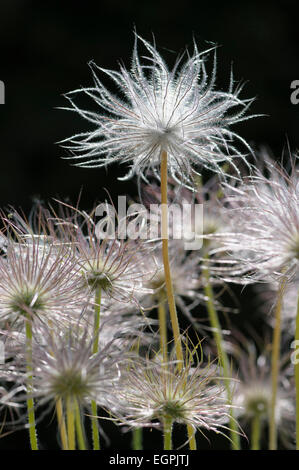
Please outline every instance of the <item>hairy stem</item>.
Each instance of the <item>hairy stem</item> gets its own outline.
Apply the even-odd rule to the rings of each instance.
[[[180,333],[173,287],[169,260],[168,241],[168,210],[167,187],[167,178],[168,174],[167,165],[167,152],[162,150],[161,155],[161,195],[162,215],[161,219],[162,233],[162,251],[165,279],[165,283],[169,308],[170,316],[174,339],[177,361],[178,359],[178,367],[181,371],[183,367],[183,351],[181,342]]]
[[[167,165],[167,152],[162,150],[161,155],[161,197],[162,215],[161,219],[162,237],[162,251],[166,290],[170,316],[174,340],[177,360],[178,360],[178,370],[182,371],[184,364],[184,359],[177,313],[173,287],[169,260],[168,239],[168,215],[167,178],[168,174]],[[191,429],[187,426],[190,441],[190,446],[196,447],[195,437],[192,428],[192,437],[190,438],[190,433]]]
[[[68,440],[69,446],[69,450],[75,450],[76,446],[75,435],[75,423],[74,402],[72,397],[68,397],[66,401],[66,405],[67,425]]]
[[[222,366],[225,380],[224,379],[229,404],[232,404],[232,393],[230,380],[231,374],[228,357],[223,347],[222,331],[217,312],[215,307],[213,290],[210,281],[210,275],[208,267],[206,265],[203,269],[203,273],[205,280],[204,292],[207,299],[206,302],[207,309],[211,326],[213,329],[213,333],[221,366]],[[237,423],[234,418],[232,409],[231,407],[229,412],[230,416],[230,436],[233,450],[240,450],[240,440]],[[206,255],[206,260],[208,260],[208,255]]]
[[[271,367],[271,371],[272,391],[270,411],[269,424],[269,450],[277,450],[277,437],[276,414],[276,405],[277,397],[278,381],[280,365],[280,353],[281,331],[281,313],[284,289],[286,282],[284,278],[281,283],[279,288],[276,307],[275,312],[275,324],[273,334],[272,350]]]
[[[64,450],[68,450],[68,444],[66,427],[64,415],[63,411],[63,407],[61,398],[60,398],[56,400],[56,412],[60,437],[61,439],[62,449]]]
[[[173,449],[172,442],[172,419],[170,418],[164,418],[164,424],[163,422],[164,427],[163,432],[164,430],[164,450],[171,450]]]
[[[197,446],[195,436],[195,431],[191,425],[187,425],[188,436],[189,440],[189,446],[190,450],[196,450],[197,448]]]
[[[93,345],[92,354],[96,354],[98,352],[99,348],[99,337],[100,319],[101,301],[101,297],[102,293],[100,287],[98,287],[95,294],[95,298],[94,317],[94,340]]]
[[[77,401],[76,399],[74,404],[75,410],[75,417],[76,431],[79,448],[81,450],[86,450],[86,446],[85,442],[84,433],[82,427],[82,419],[80,409]]]
[[[258,413],[252,418],[251,427],[251,450],[260,450],[261,427],[261,418],[259,413]]]
[[[101,298],[102,292],[99,286],[96,291],[95,297],[94,320],[94,341],[93,345],[92,354],[96,354],[98,352],[99,348],[98,338],[100,325],[100,320]],[[91,420],[92,430],[93,450],[100,450],[100,444],[98,424],[97,417],[97,404],[93,399],[91,402],[91,409],[92,415]]]
[[[132,449],[135,450],[141,450],[143,449],[142,434],[143,436],[142,429],[143,428],[137,428],[133,430],[132,435],[133,433],[132,444]]]
[[[163,297],[161,296],[158,307],[159,328],[160,332],[160,348],[163,359],[163,362],[166,363],[167,361],[167,319],[165,305],[165,301]]]
[[[296,392],[296,450],[299,450],[299,363],[295,360],[294,367],[295,376]],[[299,343],[299,297],[298,295],[297,312],[296,320],[295,341],[295,346],[296,348]]]
[[[26,336],[26,369],[28,374],[27,383],[27,392],[29,397],[27,399],[27,408],[29,428],[29,434],[31,449],[34,450],[38,450],[36,427],[35,419],[34,402],[33,398],[29,396],[32,394],[33,388],[32,382],[33,378],[32,373],[32,324],[30,318],[26,318],[25,322]]]

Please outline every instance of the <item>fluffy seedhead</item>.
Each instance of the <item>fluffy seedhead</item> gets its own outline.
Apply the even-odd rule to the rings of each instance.
[[[100,406],[109,407],[109,402],[113,403],[113,384],[119,380],[119,365],[127,351],[120,347],[120,340],[116,346],[113,338],[103,344],[99,342],[98,353],[92,354],[93,342],[98,339],[98,334],[96,338],[91,332],[91,328],[83,322],[75,327],[58,331],[57,329],[43,327],[37,338],[43,338],[43,342],[37,341],[33,344],[33,364],[31,374],[32,378],[33,390],[30,394],[34,397],[37,405],[49,404],[50,408],[60,399],[65,403],[70,399],[83,408],[90,405],[91,400],[95,400]],[[26,381],[26,373],[19,377]]]
[[[256,168],[252,176],[246,179],[240,184],[236,186],[227,185],[224,190],[225,194],[225,204],[223,209],[231,219],[230,230],[223,234],[215,235],[221,245],[214,259],[219,275],[228,280],[239,283],[246,283],[259,281],[264,282],[285,280],[290,281],[298,279],[299,258],[298,253],[299,227],[299,184],[297,162],[295,157],[291,159],[292,168],[290,173],[264,155],[265,163],[263,169]]]
[[[212,363],[205,366],[198,364],[193,366],[190,358],[182,369],[178,365],[177,361],[161,362],[159,356],[152,358],[137,358],[127,363],[118,391],[120,399],[120,404],[116,420],[121,424],[136,427],[153,427],[162,428],[165,420],[190,426],[195,430],[223,433],[226,428],[230,408],[225,397],[223,382],[218,378]]]
[[[183,64],[184,54],[178,58],[173,68],[169,69],[155,46],[136,35],[131,71],[120,65],[120,71],[105,70],[92,63],[91,66],[95,87],[78,89],[65,95],[71,105],[69,109],[78,113],[94,126],[94,130],[76,135],[61,142],[73,153],[69,158],[76,160],[78,166],[91,167],[101,167],[114,162],[131,163],[131,169],[127,177],[136,174],[147,181],[148,170],[152,171],[158,178],[161,151],[166,151],[169,156],[169,170],[174,179],[188,186],[192,186],[192,178],[203,166],[224,176],[225,172],[222,165],[224,161],[233,166],[238,175],[239,171],[234,162],[236,157],[245,158],[241,151],[236,148],[234,141],[240,141],[248,152],[249,148],[243,139],[229,129],[232,125],[248,118],[244,117],[251,100],[241,100],[239,96],[242,86],[234,89],[232,76],[227,92],[215,91],[216,69],[216,54],[210,79],[204,66],[210,50],[200,53],[195,43],[193,55],[186,54],[186,60]],[[75,104],[74,97],[82,92],[93,100],[98,107],[98,112],[86,111]],[[112,80],[120,93],[120,97],[109,91],[99,79],[99,72]],[[145,63],[141,64],[137,46],[138,40],[150,55],[145,58]]]
[[[258,346],[252,341],[243,338],[242,347],[235,344],[232,350],[236,366],[235,374],[237,378],[234,395],[233,402],[237,407],[237,417],[244,426],[250,425],[251,421],[257,416],[260,421],[262,429],[266,429],[271,411],[272,383],[271,385],[271,353],[270,348],[264,345],[263,351],[259,352]],[[292,383],[292,372],[289,367],[289,357],[282,357],[280,362],[281,366],[279,376],[279,381],[275,413],[278,433],[281,440],[286,447],[290,447],[294,445],[293,439],[295,426],[295,413],[294,386]]]
[[[43,233],[33,233],[32,229],[28,223],[18,215],[18,219],[2,217],[5,225],[5,246],[4,253],[0,258],[0,322],[8,321],[10,325],[28,320],[33,321],[37,319],[48,322],[59,321],[64,322],[76,317],[76,312],[81,311],[86,298],[78,281],[76,275],[78,269],[74,255],[66,246],[53,237]]]
[[[59,203],[59,214],[53,215],[56,225],[59,229],[61,239],[65,245],[69,246],[76,260],[78,280],[86,292],[87,297],[94,296],[97,291],[102,291],[102,300],[106,303],[110,301],[128,303],[133,302],[137,303],[139,296],[147,292],[144,287],[143,280],[151,275],[147,266],[151,249],[150,245],[140,240],[125,239],[118,231],[117,220],[105,219],[105,223],[113,225],[113,233],[103,233],[101,226],[104,220],[97,218],[96,208],[89,213],[80,210],[65,203]]]

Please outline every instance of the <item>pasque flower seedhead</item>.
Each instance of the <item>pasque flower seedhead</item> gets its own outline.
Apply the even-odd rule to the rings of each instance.
[[[230,227],[225,233],[217,234],[213,237],[220,242],[220,247],[214,259],[219,268],[219,274],[228,280],[240,283],[278,281],[285,278],[289,281],[298,280],[299,266],[299,186],[297,156],[291,157],[291,173],[264,154],[262,154],[262,168],[256,167],[249,178],[244,179],[238,186],[226,185],[223,209],[230,218]],[[222,258],[220,252],[227,254]]]
[[[187,61],[182,64],[184,54],[178,58],[173,68],[169,69],[155,46],[136,35],[130,72],[122,64],[119,71],[106,70],[91,63],[95,87],[78,89],[66,94],[71,106],[70,110],[77,112],[95,126],[94,130],[76,135],[60,142],[73,153],[69,158],[76,160],[78,166],[91,167],[101,167],[113,162],[130,163],[132,168],[126,177],[136,174],[145,180],[149,169],[158,177],[161,151],[166,151],[169,156],[169,170],[174,179],[191,187],[192,176],[203,167],[208,168],[217,173],[224,175],[222,163],[226,162],[233,166],[237,175],[239,171],[234,163],[235,157],[245,158],[233,141],[239,141],[249,150],[248,144],[239,136],[230,130],[231,125],[248,118],[244,116],[252,100],[241,100],[239,96],[242,86],[235,88],[232,76],[227,92],[215,91],[216,69],[216,55],[210,80],[205,67],[205,62],[211,49],[203,52],[198,51],[195,43],[193,55],[187,54]],[[90,97],[100,109],[96,113],[82,109],[74,103],[74,97],[82,92]],[[121,92],[119,97],[108,90],[98,77],[99,72],[109,77]],[[145,63],[141,64],[137,46],[139,40],[150,54],[145,59]]]

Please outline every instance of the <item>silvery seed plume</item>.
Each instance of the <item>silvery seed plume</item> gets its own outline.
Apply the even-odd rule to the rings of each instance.
[[[238,379],[236,382],[233,402],[237,407],[237,411],[236,416],[245,428],[255,416],[259,417],[263,431],[267,428],[269,415],[271,406],[272,387],[271,382],[271,355],[270,344],[264,344],[261,352],[259,346],[249,339],[243,338],[242,345],[234,344],[232,348],[232,355],[235,365],[235,374]],[[293,372],[289,365],[289,353],[281,357],[275,419],[277,422],[277,428],[279,437],[284,446],[289,447],[294,446],[295,427],[295,400],[294,385],[292,379]]]
[[[298,302],[298,285],[295,283],[290,283],[285,286],[282,299],[281,320],[282,335],[289,339],[293,339],[296,326],[296,321]],[[280,286],[279,282],[273,282],[266,285],[262,284],[257,284],[255,287],[261,305],[259,306],[262,314],[265,314],[266,321],[273,327],[275,326],[275,319],[273,313],[277,303],[277,298]]]
[[[21,405],[14,400],[14,395],[16,395],[19,391],[21,391],[16,388],[12,388],[10,389],[4,386],[0,385],[0,411],[3,411],[3,409],[8,408],[12,411],[17,408]],[[0,423],[0,430],[1,428],[1,424],[3,423]],[[7,380],[6,376],[4,380]],[[0,379],[0,383],[1,385],[1,381]],[[0,434],[1,436],[1,431]]]
[[[147,318],[146,315],[138,311],[135,304],[135,310],[126,311],[127,303],[119,302],[115,302],[115,309],[112,309],[113,303],[112,301],[111,306],[104,303],[101,305],[100,336],[99,340],[102,347],[112,342],[115,350],[124,354],[135,345],[139,347],[148,346],[154,342],[153,334],[151,326],[157,323],[155,320]],[[90,339],[94,334],[94,309],[91,302],[82,312],[82,319],[80,328],[77,332],[89,334]]]
[[[200,256],[204,256],[207,250],[218,246],[215,234],[223,233],[228,231],[230,226],[230,219],[226,211],[224,211],[221,202],[223,192],[219,179],[216,174],[203,184],[202,178],[198,178],[193,192],[168,178],[169,223],[169,240],[175,240],[178,246],[180,241],[184,250],[189,250],[196,251]],[[144,185],[144,202],[150,214],[150,223],[161,224],[161,188],[153,183],[150,185]],[[161,237],[161,227],[159,225],[159,233]]]
[[[11,386],[7,387],[7,384],[2,385],[2,381],[0,376],[0,438],[4,437],[6,433],[8,434],[19,429],[24,427],[20,425],[20,416],[22,413],[22,404],[18,403],[18,399],[15,398],[17,394],[23,391],[23,387]]]
[[[245,283],[259,281],[263,282],[276,281],[285,278],[289,281],[298,281],[299,255],[299,176],[296,157],[291,158],[292,171],[289,173],[280,165],[272,161],[264,155],[265,162],[264,169],[256,168],[252,176],[243,180],[241,184],[234,186],[227,185],[224,190],[226,195],[225,202],[229,207],[224,205],[223,210],[228,212],[231,220],[231,230],[218,236],[221,247],[213,252],[215,264],[219,267],[219,275],[233,282]],[[221,258],[221,254],[226,253],[225,257]],[[269,176],[265,176],[266,170]]]
[[[225,397],[223,384],[215,374],[215,368],[209,363],[206,367],[201,364],[193,366],[191,361],[186,361],[185,367],[179,372],[176,361],[170,361],[162,364],[158,357],[153,359],[147,358],[138,358],[128,361],[118,388],[119,408],[115,418],[122,425],[128,425],[132,427],[146,427],[161,428],[165,418],[171,418],[172,422],[189,425],[196,431],[213,431],[224,435],[229,416],[229,406]]]
[[[250,150],[248,144],[230,128],[234,124],[248,118],[244,116],[252,100],[241,100],[239,96],[242,86],[235,88],[231,76],[228,92],[215,91],[216,69],[216,55],[210,79],[204,66],[210,50],[199,53],[195,43],[193,55],[186,54],[186,60],[183,64],[184,53],[177,59],[174,67],[170,70],[154,46],[136,35],[130,72],[122,64],[119,71],[106,70],[91,63],[94,87],[78,89],[66,94],[72,108],[61,108],[75,111],[94,126],[94,130],[78,134],[63,141],[65,147],[71,151],[72,155],[66,158],[75,159],[77,165],[91,168],[105,166],[113,162],[130,163],[131,168],[125,179],[136,174],[147,182],[146,176],[149,170],[154,172],[158,178],[161,151],[167,151],[169,156],[169,171],[174,179],[189,186],[193,175],[203,167],[224,175],[222,164],[227,163],[240,173],[234,162],[237,156],[246,161],[244,154],[235,146],[235,141],[240,141],[246,150]],[[75,104],[74,97],[82,93],[90,97],[99,108],[98,113],[82,109]],[[110,78],[119,91],[120,97],[109,91],[100,80],[98,73]],[[137,48],[138,39],[149,54],[142,65]]]
[[[171,267],[173,287],[176,305],[193,325],[197,329],[202,329],[206,328],[201,321],[206,314],[200,316],[193,314],[199,304],[206,305],[207,298],[204,292],[204,288],[206,281],[202,271],[202,266],[197,252],[193,251],[189,252],[185,250],[180,240],[169,240],[169,251]],[[152,308],[166,301],[167,297],[165,282],[165,277],[161,247],[157,246],[154,251],[153,249],[151,262],[154,266],[149,270],[154,273],[150,278],[145,280],[145,286],[152,291],[141,301],[141,305],[145,308]],[[225,289],[224,282],[216,277],[211,276],[210,281],[217,291],[215,294],[215,307],[225,311],[229,310],[221,304],[220,298]]]
[[[3,217],[2,221],[5,225],[6,234],[5,249],[5,254],[0,257],[0,322],[8,322],[7,326],[15,324],[23,324],[26,318],[35,321],[40,320],[48,322],[70,322],[77,312],[81,314],[82,306],[87,300],[75,274],[78,269],[75,258],[70,250],[56,240],[42,233],[36,234],[28,232],[26,234],[19,230],[19,226],[14,220]]]
[[[145,288],[142,281],[151,275],[147,266],[148,260],[151,255],[150,245],[140,240],[123,239],[119,233],[117,223],[112,214],[108,214],[108,221],[105,217],[105,224],[112,224],[113,232],[104,233],[102,227],[104,220],[96,216],[96,209],[88,213],[64,203],[60,203],[60,215],[55,217],[55,223],[59,227],[60,237],[64,244],[69,246],[75,258],[78,269],[76,274],[79,282],[85,290],[88,297],[98,289],[102,290],[102,300],[107,304],[113,302],[138,303],[138,298],[148,292]]]
[[[96,400],[100,406],[109,407],[110,402],[115,404],[116,401],[113,397],[113,384],[119,380],[119,365],[125,355],[124,350],[120,353],[119,343],[116,347],[113,339],[103,345],[99,342],[99,351],[92,355],[92,347],[95,336],[90,334],[90,328],[85,328],[83,324],[64,329],[48,328],[41,324],[40,331],[36,338],[44,338],[43,342],[35,341],[33,345],[33,361],[32,376],[33,390],[30,396],[34,396],[37,406],[49,405],[49,409],[53,407],[57,399],[62,399],[64,403],[69,399],[76,401],[80,407],[86,407],[90,405],[91,400]],[[26,371],[19,375],[19,382],[26,384],[27,376]]]
[[[33,348],[37,351],[36,355],[43,347],[47,352],[53,341],[57,339],[57,345],[66,342],[71,330],[73,334],[71,338],[81,340],[86,343],[86,351],[90,345],[90,354],[92,351],[92,344],[94,339],[99,340],[102,351],[107,345],[111,354],[116,355],[125,356],[130,349],[135,345],[139,347],[148,346],[153,343],[153,335],[149,330],[145,331],[148,325],[153,323],[143,315],[139,315],[131,313],[127,316],[122,313],[112,312],[105,305],[101,310],[101,315],[100,330],[98,335],[95,339],[94,326],[94,310],[92,304],[83,307],[80,315],[75,315],[69,322],[54,324],[50,322],[47,328],[45,322],[36,324],[34,329]],[[0,331],[0,340],[4,344],[5,350],[5,362],[0,370],[0,377],[7,381],[16,382],[20,372],[22,375],[26,367],[24,343],[26,342],[25,333],[20,330],[7,327]]]

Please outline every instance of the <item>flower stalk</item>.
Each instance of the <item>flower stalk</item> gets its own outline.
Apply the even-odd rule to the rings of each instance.
[[[159,328],[160,334],[160,349],[164,364],[165,363],[167,362],[167,319],[166,314],[165,301],[164,296],[161,296],[158,307]]]
[[[133,430],[132,447],[133,450],[141,450],[143,449],[142,436],[142,428],[137,428]]]
[[[165,417],[164,420],[164,450],[171,450],[173,449],[172,436],[172,424],[173,426],[172,419],[169,417]]]
[[[63,412],[63,407],[61,398],[58,398],[56,402],[56,413],[57,417],[58,425],[61,441],[62,449],[64,450],[68,450],[68,443],[66,427],[65,420]]]
[[[97,287],[95,297],[94,320],[94,340],[93,345],[92,354],[96,354],[99,351],[98,338],[100,323],[100,319],[101,299],[102,291],[101,287]],[[100,450],[100,443],[98,427],[97,418],[97,404],[93,399],[91,402],[91,407],[92,415],[91,420],[92,428],[93,450]]]
[[[260,450],[261,427],[261,417],[259,413],[257,413],[253,416],[251,424],[251,450]]]
[[[167,153],[164,149],[161,153],[161,199],[162,215],[161,220],[162,242],[162,253],[165,277],[165,284],[167,295],[168,304],[172,328],[175,346],[177,361],[178,359],[178,370],[182,371],[184,363],[184,359],[177,313],[173,287],[169,260],[168,241],[168,208],[167,185],[168,170],[167,167]],[[196,443],[194,433],[192,428],[189,429],[189,424],[187,427],[189,439],[189,444],[190,448],[196,449]],[[160,324],[160,330],[162,330],[162,334],[165,334],[165,325]],[[165,338],[163,338],[163,347],[164,348]],[[166,348],[163,353],[166,354]]]
[[[74,406],[74,402],[72,397],[68,397],[66,400],[66,404],[67,422],[67,428],[68,436],[69,450],[75,450],[76,446],[75,435],[75,419]]]
[[[30,318],[26,318],[25,322],[26,338],[26,367],[28,375],[27,382],[27,391],[28,395],[27,402],[27,407],[29,430],[30,444],[32,450],[38,450],[36,427],[35,419],[34,402],[33,398],[29,396],[31,395],[33,389],[32,384],[32,378],[33,380],[32,371],[32,324]]]
[[[195,436],[195,432],[191,425],[187,425],[188,438],[189,442],[189,446],[190,450],[197,450],[197,446]]]
[[[214,302],[214,295],[210,280],[210,275],[208,267],[206,265],[203,269],[203,273],[205,280],[204,290],[206,298],[207,298],[206,303],[208,313],[211,326],[213,329],[213,333],[217,348],[218,356],[223,370],[228,401],[231,406],[232,400],[232,393],[230,379],[231,375],[230,370],[228,357],[223,347],[223,340],[221,327]],[[240,450],[240,438],[238,432],[238,426],[234,418],[232,408],[230,408],[230,431],[232,447],[235,450]],[[205,260],[208,261],[208,254],[205,255]]]
[[[299,450],[299,362],[298,364],[296,360],[295,363],[294,367],[295,371],[295,375],[296,393],[296,450]],[[295,347],[299,342],[299,297],[298,295],[297,308],[296,322],[295,339]]]
[[[287,281],[286,278],[283,278],[280,284],[275,312],[275,324],[273,334],[272,350],[271,367],[271,372],[272,392],[270,412],[269,423],[269,450],[277,450],[277,436],[276,413],[276,405],[277,397],[278,381],[280,365],[280,353],[281,331],[281,314],[284,289]]]
[[[82,427],[82,420],[79,406],[77,400],[74,401],[75,413],[75,418],[76,432],[78,443],[79,449],[82,450],[86,450],[86,446],[85,442],[84,433]]]
[[[168,209],[167,186],[167,179],[168,175],[167,164],[167,153],[164,149],[161,153],[161,193],[162,215],[161,219],[162,233],[162,252],[165,277],[165,284],[171,322],[178,365],[179,370],[182,370],[183,366],[183,351],[181,342],[180,333],[173,287],[169,260],[168,243]]]

